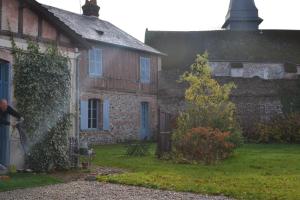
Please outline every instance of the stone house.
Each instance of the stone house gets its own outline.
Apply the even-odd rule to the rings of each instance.
[[[34,0],[0,0],[0,98],[7,98],[10,104],[14,105],[13,72],[12,66],[14,62],[11,52],[12,48],[10,38],[12,34],[18,47],[26,48],[28,40],[37,41],[43,51],[48,44],[56,44],[61,51],[70,58],[69,66],[72,76],[72,84],[70,110],[74,113],[73,126],[69,137],[75,137],[90,144],[111,143],[128,139],[138,139],[151,138],[156,131],[157,125],[157,106],[158,70],[160,66],[162,53],[144,44],[107,21],[98,19],[100,8],[95,0],[87,0],[84,6],[82,15],[74,13],[57,8],[41,4]],[[6,165],[14,165],[21,168],[24,161],[24,155],[18,138],[18,134],[10,128],[0,127],[0,163]]]
[[[27,40],[37,41],[39,44],[42,51],[50,44],[56,44],[61,52],[70,58],[69,67],[71,73],[71,99],[70,108],[71,112],[76,113],[78,103],[77,100],[77,91],[78,91],[76,82],[77,66],[79,53],[79,49],[86,49],[90,48],[88,44],[81,36],[67,26],[39,3],[33,0],[0,0],[0,98],[6,98],[12,106],[15,104],[13,83],[13,68],[14,60],[12,55],[11,36],[13,36],[17,46],[26,49],[27,45]],[[7,166],[10,165],[14,165],[18,167],[22,167],[24,160],[24,153],[21,147],[18,134],[9,127],[0,127],[0,163]],[[71,137],[75,137],[76,127],[74,126],[69,136]],[[77,120],[74,116],[74,125]]]
[[[83,37],[92,47],[88,50],[84,50],[80,51],[80,59],[79,63],[80,67],[78,81],[80,88],[80,136],[81,142],[86,142],[90,144],[108,143],[112,143],[129,139],[138,139],[151,138],[156,131],[157,125],[157,103],[158,69],[161,62],[160,58],[163,54],[139,41],[112,24],[98,18],[100,8],[97,4],[96,0],[86,1],[84,6],[82,15],[52,7],[44,6],[70,28]]]
[[[171,113],[175,115],[180,110],[184,108],[184,86],[176,81],[183,72],[189,69],[197,54],[201,54],[207,51],[209,55],[209,59],[213,72],[214,77],[222,83],[235,82],[238,88],[232,92],[232,99],[236,104],[238,117],[243,128],[246,134],[251,134],[254,130],[256,123],[267,120],[288,110],[299,110],[299,81],[298,76],[300,72],[300,31],[284,30],[259,30],[259,24],[263,21],[258,15],[258,11],[253,0],[231,0],[229,10],[224,24],[222,28],[226,30],[185,32],[173,31],[146,31],[145,43],[169,55],[162,58],[162,67],[159,73],[159,89],[158,93],[159,103],[162,111]]]

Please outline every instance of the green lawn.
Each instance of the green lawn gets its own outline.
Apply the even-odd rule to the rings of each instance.
[[[152,152],[150,156],[139,158],[128,157],[124,156],[124,147],[121,145],[111,145],[107,146],[99,146],[95,148],[97,155],[93,163],[100,166],[107,166],[128,169],[130,172],[120,175],[116,175],[99,177],[100,181],[133,185],[155,188],[166,189],[215,195],[221,194],[239,199],[300,199],[300,145],[246,145],[236,151],[233,157],[219,164],[212,166],[198,165],[176,164],[166,161],[157,160],[154,156],[154,144],[152,147]]]
[[[17,189],[29,188],[33,187],[42,186],[53,184],[61,183],[62,181],[58,179],[48,175],[38,174],[39,175],[29,174],[10,174],[11,180],[7,181],[1,181],[0,179],[0,192],[12,190]],[[1,197],[1,193],[0,195]]]

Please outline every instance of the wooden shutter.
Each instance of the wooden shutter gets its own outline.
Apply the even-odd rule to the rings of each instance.
[[[141,57],[140,60],[140,77],[141,83],[150,83],[150,60],[149,58]]]
[[[103,102],[103,130],[109,131],[110,129],[110,103],[108,99],[105,99]]]
[[[81,130],[87,130],[88,128],[88,101],[82,100],[81,99],[80,106],[80,126]]]
[[[102,76],[103,71],[102,66],[102,50],[100,49],[95,49],[95,54],[96,54],[95,58],[96,56],[95,63],[95,68],[96,72],[95,70],[96,75]]]
[[[90,49],[92,50],[89,50],[89,73],[90,75],[94,75],[95,73],[95,58],[94,49]]]
[[[142,56],[140,59],[140,82],[143,83],[144,77],[144,61]]]
[[[102,50],[98,48],[94,48],[89,51],[89,74],[92,76],[102,76],[103,71],[102,66]]]
[[[150,60],[151,59],[147,58],[145,60],[145,65],[146,71],[145,69],[146,72],[146,76],[145,74],[146,80],[145,78],[146,83],[150,83]]]

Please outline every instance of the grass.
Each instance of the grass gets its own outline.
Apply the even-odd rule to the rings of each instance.
[[[247,145],[236,150],[233,157],[219,164],[212,166],[199,165],[177,164],[167,161],[157,160],[154,155],[155,145],[151,147],[152,151],[151,155],[144,157],[128,157],[124,155],[125,150],[123,145],[111,145],[107,146],[99,146],[95,148],[97,155],[93,163],[100,166],[125,168],[130,171],[124,174],[99,177],[99,180],[108,182],[172,190],[214,195],[219,195],[221,194],[239,199],[300,199],[300,145]]]
[[[0,179],[0,192],[8,191],[18,189],[30,188],[34,187],[43,186],[60,183],[62,183],[62,181],[60,179],[53,177],[49,175],[41,174],[13,174],[9,175],[11,178],[11,179],[7,181],[1,181]]]

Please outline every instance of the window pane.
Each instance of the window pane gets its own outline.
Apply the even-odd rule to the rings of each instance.
[[[93,126],[92,124],[92,128],[97,128],[97,121],[98,120],[94,119],[92,121]]]
[[[88,128],[92,128],[91,125],[91,120],[89,118],[88,123]]]
[[[90,99],[88,102],[88,128],[94,129],[98,128],[97,125],[98,118],[97,114],[98,110],[97,112],[98,104],[99,100],[95,99]]]
[[[93,110],[92,114],[92,118],[95,119],[97,118],[97,110]]]
[[[91,118],[91,110],[89,108],[88,113],[88,118]]]

